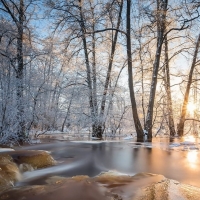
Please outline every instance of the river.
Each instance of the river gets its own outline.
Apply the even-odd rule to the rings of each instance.
[[[112,171],[125,174],[132,175],[143,172],[158,174],[162,174],[167,178],[177,180],[177,181],[195,186],[200,187],[200,162],[199,139],[186,138],[185,141],[177,139],[168,141],[170,140],[167,138],[157,138],[159,139],[154,139],[152,143],[148,142],[140,143],[133,140],[121,141],[64,141],[51,140],[51,142],[31,145],[29,146],[17,147],[16,150],[20,149],[27,150],[42,150],[49,151],[58,164],[55,166],[43,169],[23,173],[23,179],[17,183],[18,186],[43,184],[48,177],[55,176],[71,177],[77,175],[86,175],[93,177],[103,172]]]

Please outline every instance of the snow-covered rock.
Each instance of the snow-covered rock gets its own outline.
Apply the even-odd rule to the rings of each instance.
[[[15,150],[11,148],[0,148],[0,152],[4,152],[13,151]]]

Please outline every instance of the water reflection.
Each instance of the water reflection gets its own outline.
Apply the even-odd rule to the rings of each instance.
[[[187,137],[184,139],[188,139],[186,140],[190,142],[195,142],[196,138],[193,136],[191,135]]]
[[[197,167],[197,165],[198,161],[197,163],[198,159],[197,161],[198,157],[198,152],[196,151],[188,151],[187,154],[187,159],[189,164],[191,168],[196,169]]]

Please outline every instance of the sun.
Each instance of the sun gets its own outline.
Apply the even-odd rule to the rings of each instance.
[[[195,108],[196,110],[196,105],[192,103],[188,103],[187,108],[189,112],[194,112]]]

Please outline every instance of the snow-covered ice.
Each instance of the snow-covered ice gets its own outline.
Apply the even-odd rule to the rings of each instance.
[[[128,136],[123,138],[125,140],[130,140],[134,138],[133,136]]]
[[[3,152],[14,151],[14,149],[8,148],[0,148],[0,152]]]

